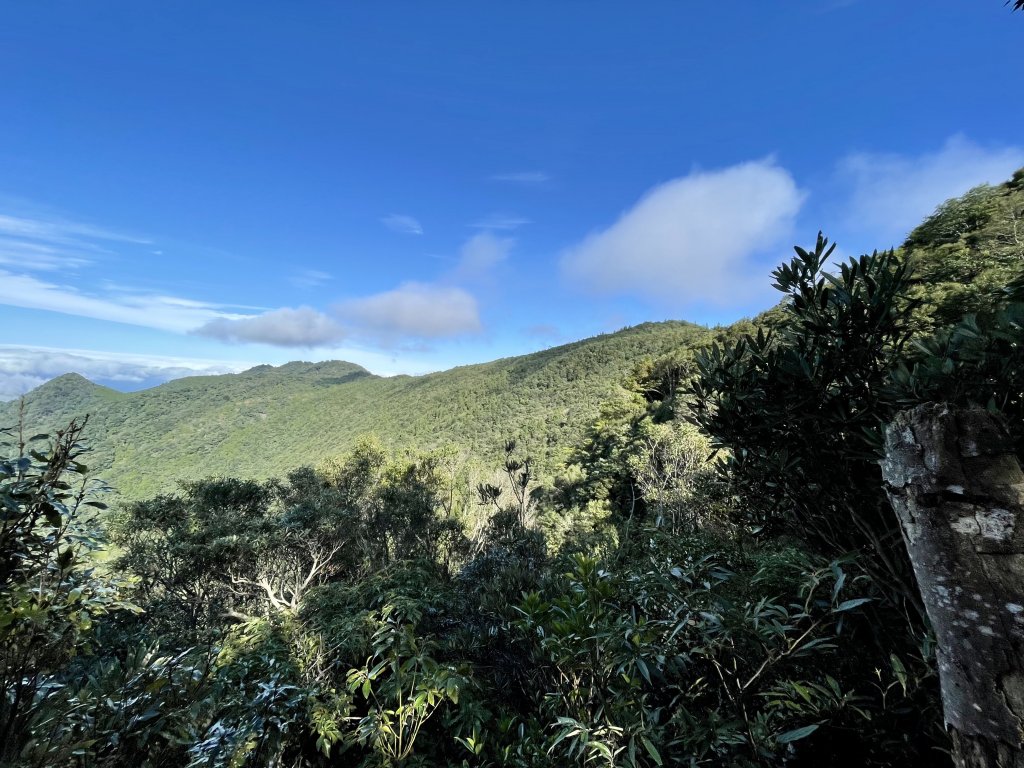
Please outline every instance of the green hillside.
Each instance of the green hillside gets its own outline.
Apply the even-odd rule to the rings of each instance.
[[[183,378],[140,392],[122,393],[94,384],[76,374],[63,375],[30,392],[25,399],[26,422],[32,431],[50,430],[88,413],[92,469],[126,496],[134,498],[172,489],[177,480],[217,475],[266,478],[347,450],[358,436],[372,431],[393,447],[426,449],[450,442],[481,458],[498,457],[504,440],[514,436],[547,467],[559,460],[595,417],[598,406],[640,359],[705,344],[713,332],[687,322],[646,324],[532,354],[420,376],[378,377],[353,364],[337,361],[318,363],[293,362],[279,367],[259,366],[239,374]],[[11,424],[16,418],[17,403],[7,403],[0,411],[0,421]]]
[[[966,313],[984,314],[991,310],[993,295],[1020,276],[1024,262],[1024,169],[1019,169],[1007,183],[996,185],[982,185],[944,203],[907,237],[903,250],[912,271],[914,285],[911,293],[923,303],[918,313],[922,330],[928,332],[955,323]]]

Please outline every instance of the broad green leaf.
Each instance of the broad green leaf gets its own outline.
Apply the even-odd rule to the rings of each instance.
[[[776,741],[781,744],[787,744],[805,738],[814,732],[819,728],[819,724],[813,724],[785,732],[776,737]]]

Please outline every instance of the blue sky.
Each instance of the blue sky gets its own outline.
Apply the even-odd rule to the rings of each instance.
[[[1024,19],[997,0],[792,0],[774,3],[592,2],[160,2],[0,2],[0,321],[9,332],[0,348],[0,397],[11,397],[69,369],[123,389],[149,385],[169,377],[305,359],[347,358],[381,374],[425,372],[534,350],[649,320],[682,319],[715,325],[754,314],[776,301],[767,276],[795,243],[809,244],[821,228],[848,254],[894,245],[938,203],[981,182],[1001,182],[1024,163],[1024,107],[1015,92],[1024,58]]]

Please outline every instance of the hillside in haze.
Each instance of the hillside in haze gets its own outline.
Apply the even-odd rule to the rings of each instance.
[[[61,375],[25,396],[25,420],[31,431],[53,430],[74,418],[89,415],[88,439],[93,448],[91,468],[126,496],[135,498],[172,489],[177,480],[219,475],[266,478],[346,451],[361,434],[375,433],[393,447],[427,449],[451,442],[476,456],[497,457],[505,440],[514,437],[548,467],[572,445],[596,415],[598,406],[640,359],[707,344],[714,332],[685,322],[647,324],[531,354],[420,376],[379,377],[354,364],[338,361],[316,363],[294,362],[279,367],[259,366],[243,373],[179,379],[148,390],[124,393],[94,384],[77,374]],[[17,403],[6,403],[0,413],[4,424],[17,420]]]

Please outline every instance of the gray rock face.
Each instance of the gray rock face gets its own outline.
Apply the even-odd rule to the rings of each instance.
[[[946,723],[954,738],[956,764],[966,767],[1024,766],[1024,492],[1024,474],[999,425],[984,409],[954,410],[943,404],[926,404],[899,414],[886,430],[886,456],[881,465],[890,501],[898,516],[924,604],[937,637],[937,655]]]

